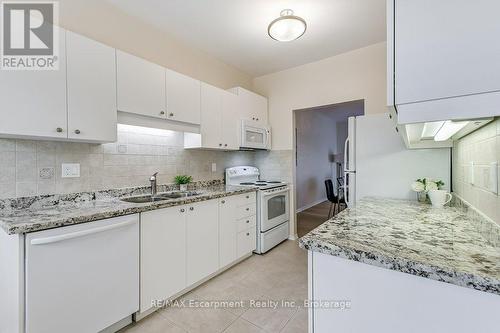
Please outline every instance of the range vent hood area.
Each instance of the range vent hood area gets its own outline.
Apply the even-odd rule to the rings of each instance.
[[[407,124],[398,124],[396,128],[400,134],[405,144],[408,149],[439,148],[444,148],[453,147],[453,142],[471,133],[494,120],[493,116],[488,118],[484,118],[460,120],[446,120]]]

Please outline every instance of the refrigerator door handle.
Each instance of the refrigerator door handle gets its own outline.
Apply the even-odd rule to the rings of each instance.
[[[345,141],[344,148],[344,171],[346,172],[348,171],[348,167],[347,163],[348,159],[348,151],[349,143],[349,139],[348,137]]]
[[[346,171],[344,174],[344,186],[343,184],[344,192],[344,200],[346,204],[347,207],[350,207],[351,204],[349,200],[348,189],[348,174],[350,174]]]

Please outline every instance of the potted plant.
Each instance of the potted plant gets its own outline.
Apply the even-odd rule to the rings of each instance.
[[[421,178],[423,179],[418,179],[413,183],[412,184],[412,190],[416,192],[417,194],[417,200],[420,202],[426,202],[427,200],[427,195],[428,191],[437,189],[441,189],[444,185],[444,182],[440,180],[435,180],[428,178]]]
[[[180,190],[183,191],[187,191],[188,187],[188,184],[192,181],[192,177],[187,175],[177,175],[179,176],[175,176],[174,180],[176,184],[180,186]]]

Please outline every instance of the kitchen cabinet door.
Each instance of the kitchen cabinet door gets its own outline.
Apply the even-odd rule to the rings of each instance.
[[[162,209],[141,213],[141,261],[140,312],[146,311],[153,306],[152,302],[155,300],[166,300],[182,290],[186,287],[186,206],[177,206],[169,208]]]
[[[237,230],[236,211],[238,200],[238,195],[219,199],[219,268],[225,267],[237,259],[237,247],[236,240]]]
[[[194,124],[200,124],[200,113],[201,85],[200,81],[165,68],[166,96],[166,111],[167,119]]]
[[[66,61],[65,30],[57,27],[53,29],[59,29],[59,70],[2,70],[0,76],[0,100],[2,104],[0,108],[0,136],[31,137],[54,138],[58,139],[67,138],[66,80]]]
[[[165,110],[166,97],[165,94],[165,70],[163,67],[127,53],[118,50],[116,51],[117,73],[117,105],[119,111],[166,119]]]
[[[116,62],[115,49],[69,31],[66,35],[67,63],[67,87],[68,109],[68,138],[80,140],[103,142],[109,142],[116,141],[117,134],[116,83]]]
[[[218,204],[217,200],[209,200],[189,205],[188,205],[186,225],[187,241],[187,286],[191,285],[207,277],[218,270],[219,261],[218,232]]]
[[[221,140],[223,144],[223,148],[226,150],[238,150],[240,145],[240,119],[238,107],[238,96],[230,92],[223,91],[222,98],[222,109]]]
[[[213,86],[201,82],[201,124],[200,128],[201,136],[201,143],[203,148],[219,149],[223,147],[222,136],[221,138],[222,124],[222,90]]]
[[[435,1],[431,0],[396,0],[394,13],[395,25],[394,51],[395,55],[395,81],[396,105],[490,92],[500,90],[500,44],[498,40],[500,33],[500,24],[498,20],[500,5],[499,0],[485,0],[480,2],[448,0]]]
[[[240,87],[237,87],[230,90],[238,95],[239,112],[242,119],[257,121],[263,124],[268,124],[268,102],[267,98],[245,89]]]

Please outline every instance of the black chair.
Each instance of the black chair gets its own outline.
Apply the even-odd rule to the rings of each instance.
[[[331,203],[330,209],[328,215],[328,219],[332,216],[336,215],[335,214],[336,209],[338,214],[340,211],[340,204],[344,204],[345,206],[345,201],[343,197],[341,198],[334,193],[333,183],[331,179],[326,179],[325,183],[327,198]],[[333,212],[332,210],[333,207]]]

